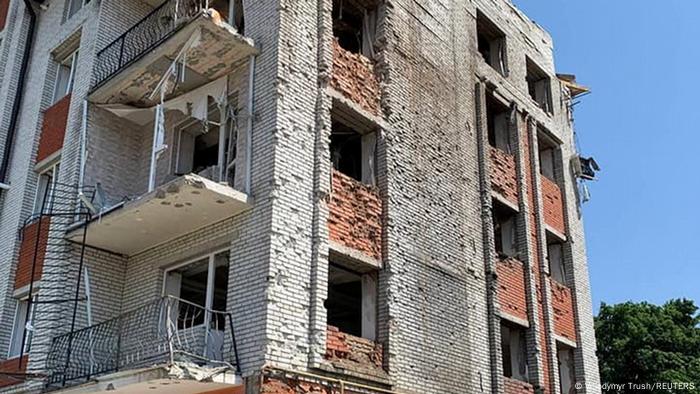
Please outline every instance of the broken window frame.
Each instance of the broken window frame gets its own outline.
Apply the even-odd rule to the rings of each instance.
[[[547,247],[547,258],[550,276],[553,280],[562,285],[567,287],[567,268],[564,257],[564,243],[558,240],[548,240]]]
[[[554,139],[549,132],[540,127],[537,128],[538,137],[538,156],[540,172],[541,175],[554,182],[559,184],[559,178],[557,175],[557,169],[561,164],[558,162],[560,155],[561,144]]]
[[[552,78],[538,65],[529,57],[526,57],[526,68],[527,72],[526,79],[530,98],[547,114],[553,114],[552,83]]]
[[[351,0],[335,0],[333,3],[332,13],[333,25],[333,35],[343,49],[349,52],[359,54],[369,59],[373,59],[375,55],[374,47],[377,35],[378,7],[372,9],[368,9],[357,4],[353,4]],[[358,23],[362,26],[357,27],[358,35],[357,49],[350,48],[342,44],[343,40],[338,33],[336,23],[341,20],[345,12],[345,7],[354,7],[355,17],[362,20]],[[341,9],[336,9],[336,1],[340,4]],[[338,13],[338,18],[335,17]]]
[[[501,203],[494,200],[493,207],[494,243],[494,249],[499,258],[517,258],[519,254],[518,246],[519,242],[518,237],[518,213]]]
[[[477,18],[476,22],[477,28],[477,51],[481,54],[484,61],[492,68],[506,78],[509,74],[507,50],[507,36],[495,23],[480,10],[477,10]],[[487,59],[484,54],[483,49],[480,44],[482,37],[488,41],[489,47],[489,58]],[[492,51],[494,44],[498,47],[496,51]]]
[[[498,99],[492,94],[488,94],[486,102],[487,124],[487,130],[489,145],[511,155],[513,151],[511,139],[512,129],[512,122],[513,108],[509,108],[505,103]]]
[[[377,158],[378,130],[372,130],[363,133],[356,128],[351,126],[339,119],[332,119],[331,140],[329,146],[331,153],[331,165],[333,169],[342,173],[347,176],[352,178],[361,183],[366,185],[373,186],[377,186]],[[349,174],[341,169],[340,161],[342,156],[339,150],[334,153],[334,146],[339,143],[333,141],[333,136],[339,136],[348,131],[354,132],[359,141],[359,152],[355,160],[360,166],[359,170],[356,169],[356,174]],[[342,126],[345,130],[337,132],[338,126]]]
[[[218,131],[219,135],[218,144],[225,143],[225,148],[218,147],[217,164],[208,168],[214,167],[216,171],[212,177],[215,182],[227,182],[229,186],[234,187],[238,155],[238,145],[239,127],[237,120],[238,92],[236,91],[228,96],[227,104],[222,108],[217,103],[209,104],[207,120],[218,111],[219,117]],[[184,130],[199,124],[204,128],[203,122],[195,118],[187,117],[173,126],[175,147],[171,152],[170,172],[175,176],[182,176],[194,172],[195,141],[198,136],[193,136],[191,151],[193,157],[190,171],[182,170],[181,163],[183,153],[183,133],[192,134]],[[223,168],[219,168],[219,163],[223,163]],[[225,117],[223,111],[227,112]],[[221,137],[223,132],[225,136]]]
[[[378,304],[378,270],[372,270],[361,273],[347,267],[341,263],[329,259],[328,282],[328,292],[325,305],[327,312],[327,325],[335,325],[330,320],[330,309],[328,305],[331,298],[331,287],[333,284],[331,281],[331,274],[332,270],[342,271],[350,275],[357,277],[361,288],[359,304],[359,332],[350,330],[339,325],[336,325],[340,332],[374,341],[376,340],[377,334]]]
[[[526,328],[511,322],[501,319],[501,347],[503,375],[508,378],[514,379],[525,382],[529,381],[528,349]]]

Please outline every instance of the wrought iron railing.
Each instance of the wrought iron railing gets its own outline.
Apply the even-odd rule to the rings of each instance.
[[[171,36],[190,21],[208,8],[209,0],[166,0],[97,54],[95,69],[95,82],[92,89],[99,87],[119,71],[137,60]]]
[[[111,320],[54,338],[47,360],[48,389],[81,383],[95,376],[127,369],[140,368],[164,363],[191,362],[199,365],[212,364],[234,368],[237,373],[240,369],[231,313],[210,310],[184,300],[172,297],[164,297]]]

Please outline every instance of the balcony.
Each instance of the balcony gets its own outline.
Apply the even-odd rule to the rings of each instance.
[[[55,390],[86,383],[98,386],[96,391],[115,389],[125,392],[170,392],[176,383],[180,394],[197,393],[225,389],[233,391],[242,386],[238,358],[231,314],[207,309],[174,297],[165,297],[109,320],[53,339],[47,358],[47,390]],[[208,378],[198,380],[195,376],[203,376]]]
[[[177,237],[236,215],[250,208],[252,203],[247,195],[228,186],[211,180],[199,175],[191,174],[177,178],[134,200],[119,204],[102,213],[89,222],[87,229],[86,244],[101,249],[125,255],[132,255]],[[68,233],[68,238],[76,242],[82,242],[82,230],[77,229]]]
[[[329,205],[329,215],[328,224],[332,249],[339,248],[349,250],[342,254],[351,255],[359,253],[373,261],[372,265],[378,267],[381,259],[382,231],[382,203],[378,191],[373,187],[364,184],[337,170],[333,170],[332,193]]]
[[[252,41],[238,33],[235,28],[226,23],[219,12],[212,8],[207,8],[208,0],[167,0],[97,54],[95,69],[95,80],[90,99],[95,104],[125,104],[138,107],[152,107],[161,99],[159,94],[153,94],[163,83],[165,74],[177,74],[178,80],[165,95],[164,99],[168,100],[227,75],[257,52]]]

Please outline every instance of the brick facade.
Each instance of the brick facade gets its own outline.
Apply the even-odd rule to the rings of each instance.
[[[381,224],[382,204],[376,189],[361,183],[337,171],[333,171],[333,184],[329,207],[330,214],[328,222],[330,240],[359,251],[375,259],[381,259],[381,240],[382,228]]]
[[[0,31],[4,30],[7,20],[7,18],[9,10],[10,0],[0,0]]]
[[[501,311],[510,315],[527,321],[528,317],[526,291],[525,284],[525,271],[523,263],[514,258],[508,258],[499,260],[496,265],[498,277],[498,299]]]
[[[567,287],[550,278],[552,295],[552,304],[555,334],[565,338],[575,343],[577,342],[574,313],[571,290]]]
[[[405,0],[379,3],[374,59],[346,52],[333,40],[333,0],[301,1],[293,7],[282,7],[280,1],[243,1],[247,34],[260,49],[253,76],[254,108],[248,107],[248,68],[232,76],[230,91],[238,91],[240,121],[236,189],[244,183],[247,148],[251,148],[250,210],[128,257],[88,248],[85,257],[93,288],[93,319],[100,322],[162,294],[165,269],[216,249],[231,250],[227,310],[233,313],[243,376],[250,382],[268,367],[325,374],[331,378],[378,384],[394,391],[431,394],[488,392],[533,393],[535,388],[557,394],[547,313],[562,293],[548,290],[539,222],[545,213],[532,192],[540,181],[529,161],[522,176],[521,156],[531,156],[522,146],[511,155],[486,149],[481,155],[474,87],[479,82],[553,133],[566,159],[575,153],[568,116],[556,106],[553,116],[544,115],[527,96],[524,72],[526,54],[554,77],[551,38],[506,0],[478,0],[466,4]],[[9,181],[12,186],[0,199],[0,272],[10,272],[19,263],[17,278],[0,277],[0,353],[8,348],[15,302],[12,289],[27,282],[27,252],[16,232],[31,213],[37,181],[34,165],[62,148],[61,182],[76,184],[83,163],[86,185],[102,184],[107,206],[145,193],[153,132],[88,104],[88,141],[81,141],[82,106],[68,104],[82,102],[90,92],[96,54],[153,8],[145,1],[92,1],[66,21],[62,2],[41,11],[30,71],[32,78],[22,110]],[[324,304],[328,291],[328,258],[331,243],[337,243],[382,261],[378,275],[377,340],[373,342],[329,330]],[[575,351],[577,381],[587,382],[586,394],[597,394],[597,372],[584,236],[567,159],[562,162],[559,228],[572,243],[565,245],[573,330],[579,345]],[[369,187],[332,171],[329,148],[333,102],[332,88],[362,109],[346,115],[377,131],[376,187]],[[504,379],[499,368],[500,340],[494,311],[529,320],[528,340],[538,337],[530,370],[531,384]],[[488,208],[494,190],[519,207],[518,230],[528,239],[516,261],[483,260],[493,245],[483,227],[492,215]],[[0,87],[0,133],[5,132],[18,72],[17,65],[27,26],[21,1],[13,1],[5,29]],[[488,67],[477,53],[475,36],[477,7],[508,35],[508,72],[505,78]],[[52,53],[77,31],[81,36],[73,94],[51,106],[55,74]],[[46,350],[52,337],[65,331],[53,323],[68,315],[66,306],[42,305],[50,323],[40,323],[28,362],[30,372],[43,373]],[[264,377],[259,391],[270,393],[337,393],[336,387],[294,378],[276,379]],[[72,287],[81,250],[73,248],[73,259],[43,266],[43,278]],[[157,183],[167,182],[174,151],[173,124],[167,123],[166,150],[157,163]],[[80,163],[80,143],[87,143],[87,162]],[[78,308],[79,327],[87,324],[84,308]],[[564,102],[554,83],[552,102]],[[495,276],[500,287],[490,287]]]
[[[544,176],[541,177],[543,204],[545,223],[552,228],[562,234],[566,234],[566,230],[564,222],[564,207],[560,188],[555,182]]]
[[[516,206],[518,205],[518,184],[517,179],[515,158],[513,155],[494,147],[490,147],[491,171],[491,183],[493,190],[501,195]]]
[[[0,388],[16,385],[23,382],[24,380],[21,375],[25,373],[29,356],[26,355],[21,358],[16,358],[10,359],[0,362]]]
[[[61,149],[63,146],[71,100],[71,94],[67,95],[45,111],[41,132],[41,136],[36,161],[40,162]]]
[[[51,222],[50,218],[42,218],[31,223],[22,230],[22,237],[14,285],[16,290],[30,284],[34,262],[36,261],[36,265],[34,275],[34,281],[40,280],[42,276],[42,272],[44,261],[46,254],[50,226]]]
[[[374,69],[373,63],[368,59],[362,55],[352,53],[344,49],[334,40],[333,45],[333,69],[330,84],[330,86],[357,104],[372,115],[378,115],[380,111],[380,87]]]
[[[534,394],[535,392],[534,387],[529,383],[510,378],[504,378],[504,394]]]

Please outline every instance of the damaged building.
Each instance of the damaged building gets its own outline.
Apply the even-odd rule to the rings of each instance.
[[[589,92],[573,75],[555,73],[551,37],[507,0],[432,1],[417,0],[0,0],[0,393],[291,393],[433,394],[456,393],[600,393],[581,204],[589,197],[584,181],[594,180],[599,165],[576,150],[572,109],[576,98]]]

